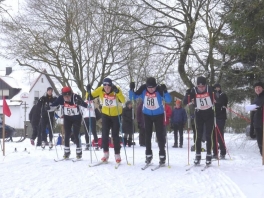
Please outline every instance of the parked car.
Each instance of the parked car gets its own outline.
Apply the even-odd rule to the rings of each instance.
[[[10,126],[5,124],[5,138],[8,138],[13,137],[13,136],[16,132],[14,128]],[[2,122],[0,122],[0,139],[2,139],[2,135],[3,127]]]

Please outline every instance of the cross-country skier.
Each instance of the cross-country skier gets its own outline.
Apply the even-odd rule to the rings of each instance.
[[[201,76],[197,78],[197,86],[191,89],[187,90],[183,101],[185,105],[186,104],[188,103],[188,95],[190,95],[190,100],[194,99],[194,103],[196,108],[195,115],[196,123],[197,127],[196,148],[196,154],[194,162],[195,164],[199,164],[201,159],[201,142],[204,128],[205,126],[206,132],[206,143],[207,151],[206,160],[206,164],[209,165],[211,164],[212,154],[211,156],[212,144],[212,135],[214,123],[213,99],[213,92],[212,87],[208,86],[206,82],[206,78]]]
[[[255,131],[257,139],[258,146],[260,151],[261,156],[262,154],[262,149],[263,127],[263,114],[264,96],[264,85],[262,82],[258,82],[254,84],[254,91],[255,89],[256,96],[252,104],[256,104],[258,106],[253,113],[253,119],[250,121],[254,123],[253,124]]]
[[[163,98],[167,103],[171,103],[171,96],[167,91],[166,84],[157,85],[156,78],[150,77],[146,79],[146,84],[141,85],[139,89],[135,93],[134,91],[135,87],[135,83],[133,82],[130,83],[130,87],[129,96],[130,100],[135,99],[139,97],[143,100],[143,108],[142,110],[144,115],[146,138],[146,163],[149,164],[153,157],[153,155],[151,147],[151,143],[153,124],[155,124],[156,134],[158,142],[159,150],[160,165],[165,164],[166,158],[165,148],[164,125],[164,115]]]
[[[47,145],[51,148],[53,147],[52,139],[53,139],[51,131],[51,127],[53,127],[54,121],[54,112],[49,112],[50,120],[49,122],[49,120],[48,113],[46,109],[58,98],[53,96],[53,88],[48,86],[46,94],[39,99],[37,105],[39,110],[40,108],[41,112],[41,118],[40,122],[41,126],[41,130],[42,142],[41,147],[44,148],[46,144]],[[49,134],[49,142],[48,144],[47,138],[46,128],[48,128]],[[51,126],[50,124],[51,121]]]
[[[99,97],[101,101],[102,105],[102,144],[104,155],[102,159],[100,159],[104,162],[107,162],[109,158],[109,137],[110,129],[111,129],[114,145],[115,159],[117,163],[121,163],[120,148],[121,150],[119,136],[120,122],[119,120],[122,113],[122,106],[119,102],[123,103],[125,102],[125,98],[120,88],[118,88],[113,84],[111,79],[106,77],[103,81],[103,86],[99,87],[92,92],[91,91],[91,85],[87,84],[87,94],[86,98],[90,98],[91,101],[95,98]],[[90,97],[89,93],[91,93]]]
[[[82,151],[80,139],[80,131],[82,119],[82,116],[80,112],[80,106],[87,107],[87,103],[85,103],[79,95],[73,93],[70,87],[63,87],[62,90],[62,94],[49,106],[54,107],[58,107],[56,106],[60,105],[62,106],[63,114],[63,122],[65,133],[65,141],[64,154],[63,158],[68,159],[71,153],[70,150],[70,137],[73,130],[76,146],[76,158],[78,159],[82,158]]]
[[[228,97],[227,96],[221,89],[221,85],[220,84],[216,84],[212,87],[214,87],[215,94],[215,107],[216,125],[217,125],[213,136],[213,154],[214,152],[213,158],[214,158],[218,159],[217,152],[218,154],[217,150],[218,146],[217,145],[219,142],[220,152],[220,159],[224,159],[226,154],[226,148],[224,138],[224,128],[227,117],[226,113],[226,109],[228,101]],[[217,135],[217,139],[218,143],[216,143],[216,133]]]

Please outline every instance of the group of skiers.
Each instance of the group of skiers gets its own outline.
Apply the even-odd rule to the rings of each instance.
[[[83,117],[87,127],[92,126],[92,131],[96,145],[98,140],[95,127],[95,109],[93,104],[93,100],[99,97],[102,106],[101,110],[102,126],[102,143],[103,153],[102,162],[107,162],[109,158],[109,135],[111,129],[111,135],[113,140],[115,159],[117,163],[121,163],[120,149],[121,149],[119,136],[120,126],[123,123],[121,130],[124,132],[124,146],[133,144],[132,137],[134,130],[133,120],[135,115],[132,105],[133,101],[139,99],[138,106],[136,112],[139,131],[139,142],[140,146],[145,146],[146,164],[152,163],[153,153],[151,146],[152,133],[154,123],[159,150],[159,164],[164,166],[166,159],[166,153],[165,149],[166,139],[166,126],[170,123],[171,127],[174,131],[174,148],[183,147],[183,129],[186,125],[188,116],[190,119],[190,124],[194,134],[194,150],[196,151],[194,164],[200,164],[201,158],[201,143],[204,134],[206,142],[206,165],[210,165],[212,158],[218,158],[218,144],[220,149],[220,158],[225,158],[226,152],[226,147],[224,139],[224,129],[226,118],[226,109],[228,101],[227,95],[221,91],[221,84],[215,84],[213,87],[208,85],[205,78],[201,76],[197,78],[197,86],[187,90],[183,100],[186,108],[182,108],[182,101],[178,100],[175,101],[175,106],[172,111],[167,103],[171,103],[171,97],[165,84],[157,84],[156,79],[152,77],[147,78],[146,83],[142,85],[136,91],[134,82],[130,83],[129,97],[130,101],[127,101],[124,110],[121,105],[125,103],[125,98],[120,88],[114,85],[110,78],[105,78],[102,85],[93,91],[90,84],[87,85],[86,102],[78,95],[73,93],[70,87],[62,87],[62,93],[58,98],[52,97],[48,87],[46,99],[41,98],[37,105],[42,107],[41,121],[41,125],[47,126],[46,113],[52,114],[54,109],[59,105],[62,106],[64,117],[65,140],[64,155],[65,159],[69,158],[70,152],[69,138],[72,132],[74,134],[76,147],[76,158],[82,158],[82,152],[80,138],[80,128]],[[260,152],[262,152],[262,108],[264,101],[263,84],[260,82],[254,85],[255,91],[257,95],[254,102],[259,108],[255,111],[253,121]],[[88,134],[86,134],[86,142],[89,142]],[[32,140],[37,135],[33,133]],[[49,136],[51,142],[53,136]],[[44,135],[42,141],[46,140]],[[42,128],[42,135],[45,130]],[[53,126],[53,121],[50,125]]]

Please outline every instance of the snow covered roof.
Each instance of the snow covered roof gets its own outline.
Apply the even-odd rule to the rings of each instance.
[[[22,87],[17,83],[17,80],[12,77],[8,76],[1,76],[0,78],[7,84],[11,87],[13,88],[17,88],[18,89]]]

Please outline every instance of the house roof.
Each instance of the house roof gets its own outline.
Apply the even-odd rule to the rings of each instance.
[[[21,89],[21,88],[17,82],[17,80],[12,77],[8,76],[1,76],[0,78],[7,84],[12,88]]]
[[[39,80],[41,76],[41,75],[45,75],[50,84],[53,89],[53,91],[54,91],[56,95],[60,95],[60,94],[55,86],[53,81],[51,79],[49,75],[48,75],[46,70],[44,70],[43,73],[42,72],[34,82],[30,88],[29,92],[30,92]]]

